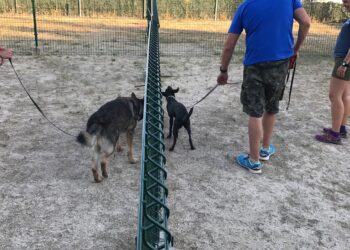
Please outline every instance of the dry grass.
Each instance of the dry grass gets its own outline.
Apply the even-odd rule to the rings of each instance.
[[[37,23],[41,38],[47,40],[67,40],[67,36],[62,35],[66,32],[84,35],[85,34],[98,33],[104,30],[112,30],[116,28],[143,28],[147,25],[146,20],[134,18],[112,17],[77,17],[55,16],[37,16]],[[161,29],[172,30],[178,30],[198,32],[205,32],[226,33],[230,24],[230,20],[221,21],[184,19],[178,20],[170,19],[160,20]],[[22,15],[7,15],[1,14],[0,19],[4,19],[0,31],[0,36],[4,39],[31,39],[33,36],[33,17],[30,15],[20,14]],[[311,27],[310,34],[317,35],[337,35],[339,31],[339,25],[331,25],[317,22],[313,22]],[[297,30],[297,24],[295,24],[294,30]]]

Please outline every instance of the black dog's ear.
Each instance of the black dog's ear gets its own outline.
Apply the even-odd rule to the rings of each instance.
[[[137,99],[136,94],[135,96],[134,92],[132,92],[131,97],[135,99]]]
[[[179,86],[177,89],[173,90],[174,93],[177,93],[179,90]]]
[[[166,92],[161,92],[163,96],[166,96]]]

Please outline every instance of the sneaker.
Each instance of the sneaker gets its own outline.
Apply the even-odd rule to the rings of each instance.
[[[341,137],[336,137],[330,134],[324,134],[322,135],[317,135],[316,134],[315,139],[321,142],[327,143],[338,144],[338,145],[342,144],[341,139]]]
[[[340,134],[341,138],[347,138],[347,131],[340,131]],[[323,128],[323,132],[326,134],[330,134],[332,129],[330,128]]]
[[[260,162],[252,164],[249,158],[249,155],[243,154],[239,154],[236,158],[237,163],[242,167],[248,170],[252,173],[261,173],[262,171],[262,164]]]
[[[272,144],[270,144],[268,151],[267,151],[262,148],[260,149],[259,158],[260,160],[264,160],[265,161],[269,160],[272,155],[276,152],[275,146]]]

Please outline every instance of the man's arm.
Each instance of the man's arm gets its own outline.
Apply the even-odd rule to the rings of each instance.
[[[234,50],[240,35],[241,34],[229,33],[226,41],[224,45],[223,51],[222,53],[220,71],[221,71],[217,79],[218,84],[226,84],[227,82],[228,77],[227,72],[229,64],[233,55]]]
[[[297,54],[308,33],[311,23],[310,17],[309,17],[304,8],[301,7],[301,8],[296,9],[294,12],[294,18],[299,24],[299,28],[298,33],[297,40],[294,46],[294,54]]]

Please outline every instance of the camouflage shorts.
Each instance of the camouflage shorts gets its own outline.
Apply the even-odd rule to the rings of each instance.
[[[334,65],[332,73],[332,77],[334,77],[341,80],[348,81],[350,80],[350,68],[346,68],[348,69],[346,70],[344,78],[339,77],[337,74],[337,70],[338,68],[342,63],[344,59],[345,58],[335,58],[334,61]]]
[[[241,102],[243,105],[243,111],[253,117],[261,117],[265,111],[272,114],[278,113],[279,109],[279,99],[285,86],[285,80],[288,69],[288,59],[277,61],[260,63],[243,67],[244,71],[243,82],[241,92]]]

